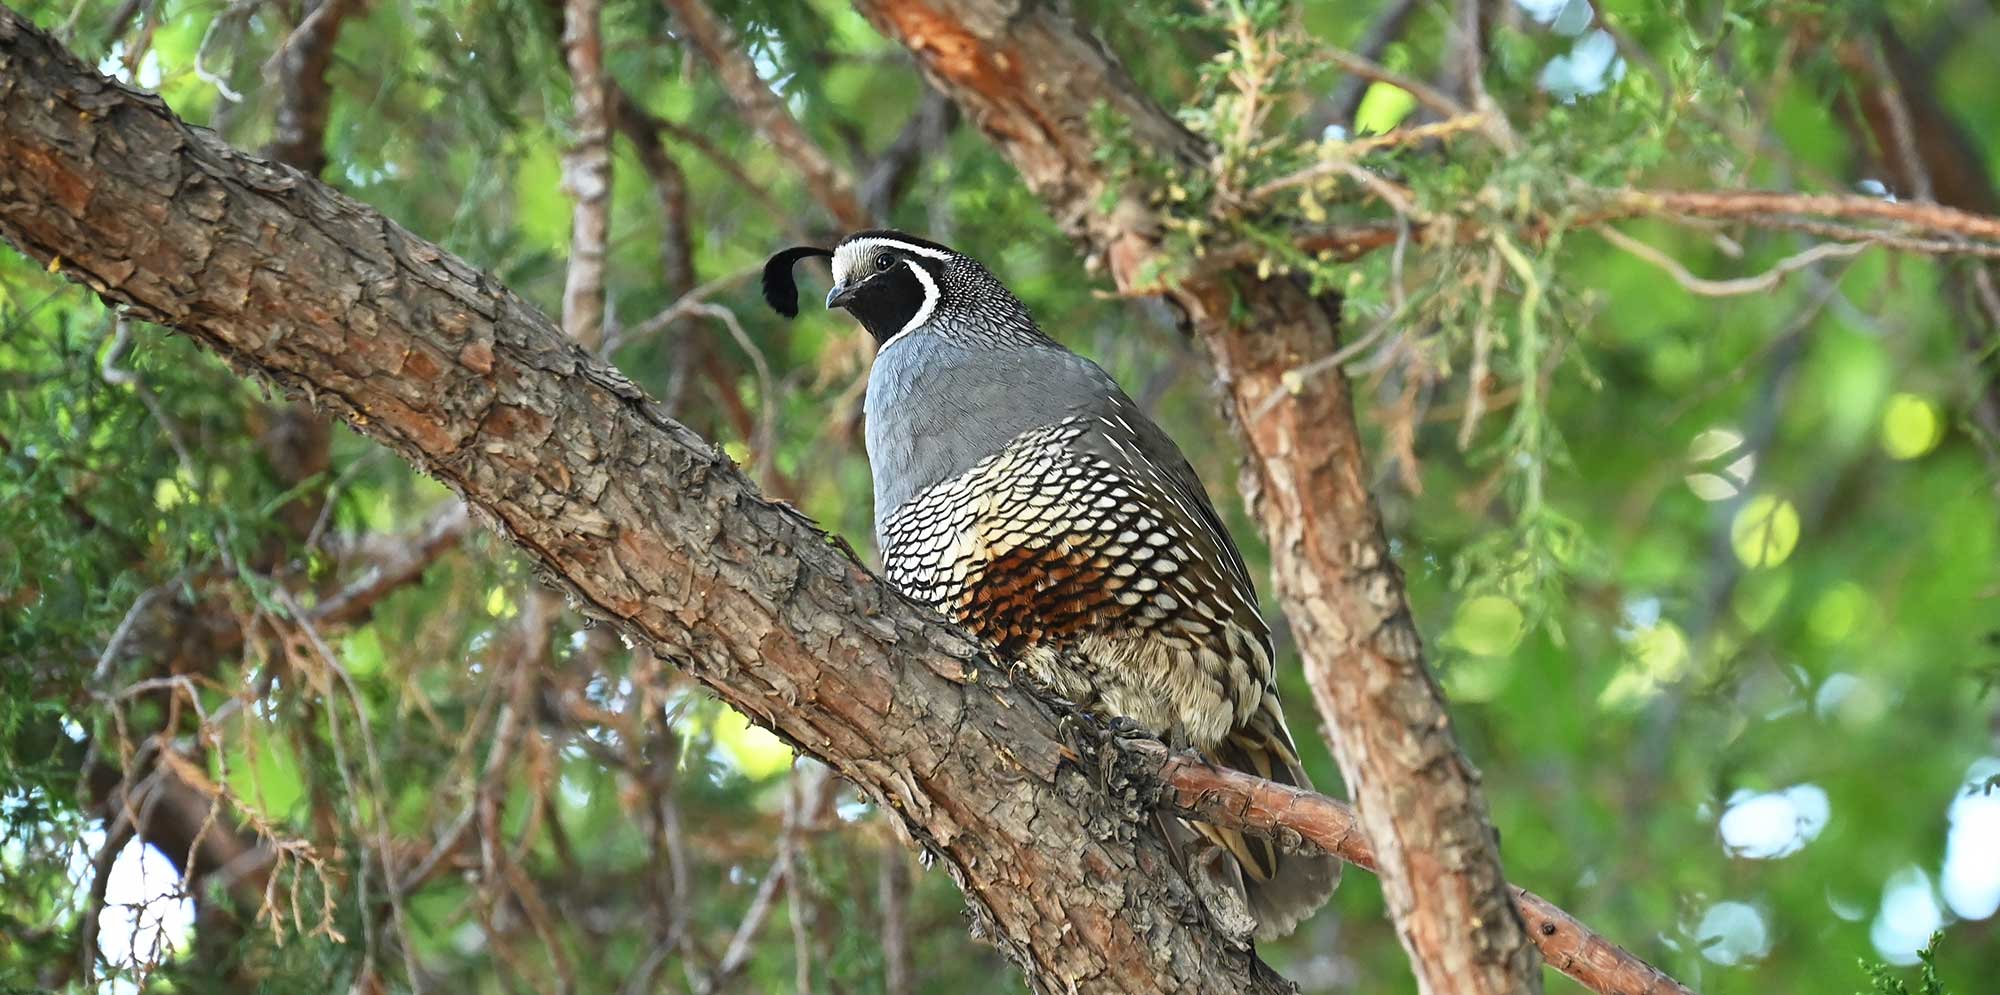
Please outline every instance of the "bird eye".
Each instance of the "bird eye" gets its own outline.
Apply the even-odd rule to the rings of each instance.
[[[876,257],[875,266],[878,271],[888,271],[896,262],[894,253],[888,252],[884,252]]]

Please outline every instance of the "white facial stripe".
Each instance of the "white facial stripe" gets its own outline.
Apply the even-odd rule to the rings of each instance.
[[[933,248],[893,239],[871,237],[856,240],[840,245],[836,250],[832,265],[832,271],[835,282],[845,284],[858,266],[878,248],[887,247],[897,251],[942,261],[948,261],[951,254]]]
[[[885,349],[899,339],[925,324],[932,315],[940,298],[940,290],[932,277],[922,266],[911,260],[905,260],[905,265],[910,268],[924,288],[924,300],[913,316],[898,332],[883,343],[880,349]]]

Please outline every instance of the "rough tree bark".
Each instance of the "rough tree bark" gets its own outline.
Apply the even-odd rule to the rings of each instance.
[[[1338,308],[1288,279],[1262,280],[1238,271],[1209,273],[1168,290],[1205,344],[1250,452],[1241,487],[1271,546],[1277,594],[1290,620],[1367,837],[1374,842],[1387,902],[1423,992],[1444,995],[1540,991],[1540,964],[1507,890],[1478,778],[1454,742],[1442,695],[1429,672],[1372,496],[1348,385],[1338,372],[1302,380],[1287,373],[1337,348]],[[1104,48],[1072,22],[1061,3],[1020,4],[1006,0],[855,0],[880,31],[908,47],[933,85],[951,97],[1007,156],[1066,229],[1090,247],[1122,290],[1147,288],[1149,264],[1159,259],[1157,226],[1143,189],[1116,189],[1096,155],[1100,143],[1089,122],[1100,105],[1128,124],[1133,142],[1180,166],[1199,169],[1208,159],[1198,140],[1144,95]]]
[[[1282,984],[1200,924],[1199,909],[1158,841],[1140,830],[1149,814],[1138,793],[1102,790],[1104,773],[1069,762],[1056,717],[1004,677],[967,637],[895,595],[795,511],[766,502],[727,458],[667,417],[617,371],[592,359],[531,307],[462,261],[304,175],[239,152],[176,119],[160,101],[100,77],[16,13],[0,9],[0,237],[139,319],[178,328],[234,365],[310,398],[457,491],[483,520],[524,549],[581,607],[677,660],[727,702],[858,784],[953,874],[983,930],[1022,965],[1039,992],[1225,992],[1281,990]]]

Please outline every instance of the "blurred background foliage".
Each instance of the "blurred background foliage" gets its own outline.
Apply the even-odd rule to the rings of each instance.
[[[87,991],[650,991],[1022,991],[1019,974],[967,934],[951,882],[921,868],[866,806],[654,659],[542,605],[521,558],[453,514],[447,492],[340,427],[330,432],[175,335],[122,323],[86,293],[9,252],[0,259],[0,986]],[[2000,396],[1994,319],[1963,292],[1969,265],[1877,250],[1812,266],[1754,295],[1703,297],[1592,233],[1573,231],[1534,252],[1524,273],[1478,249],[1426,246],[1344,262],[1271,254],[1346,296],[1350,336],[1379,335],[1350,359],[1396,548],[1468,753],[1483,773],[1509,874],[1702,992],[1846,992],[1870,985],[1857,960],[1907,965],[1938,929],[1937,976],[1956,992],[1987,991],[2000,974],[2000,698],[2000,464],[1974,413]],[[1567,183],[1899,193],[1851,110],[1871,84],[1840,58],[1842,40],[1900,40],[1991,197],[2000,155],[2000,13],[1988,4],[1526,0],[1491,5],[1485,84],[1524,139],[1515,155],[1451,142],[1385,150],[1375,163],[1435,206],[1503,190],[1558,212]],[[686,186],[678,208],[629,131],[616,142],[609,268],[611,358],[780,494],[865,551],[872,546],[868,481],[858,430],[868,345],[841,315],[778,322],[755,302],[751,273],[772,248],[837,234],[793,165],[756,134],[660,4],[611,0],[604,61]],[[908,57],[834,0],[716,0],[715,9],[812,138],[855,174],[905,167],[875,206],[887,221],[980,255],[1068,345],[1099,358],[1183,442],[1261,576],[1265,558],[1232,486],[1237,456],[1200,359],[1160,305],[1114,298],[977,130],[935,113]],[[556,311],[571,238],[560,158],[573,137],[558,6],[536,0],[376,0],[349,14],[331,51],[325,179]],[[88,58],[250,150],[274,138],[272,58],[307,12],[284,0],[29,0],[25,12]],[[1245,183],[1310,162],[1312,142],[1430,121],[1403,90],[1346,80],[1312,46],[1350,46],[1420,80],[1449,77],[1449,10],[1391,0],[1322,0],[1247,11],[1282,57],[1266,144],[1226,152]],[[1155,97],[1209,134],[1242,110],[1214,68],[1244,54],[1220,16],[1195,5],[1081,2],[1076,9]],[[1264,954],[1310,992],[1409,991],[1409,973],[1370,876],[1352,872],[1330,908]],[[1755,274],[1809,244],[1800,233],[1642,223],[1625,229],[1705,276]],[[182,801],[239,862],[189,873],[188,837],[116,831],[105,805],[128,776],[170,822]],[[1257,218],[1216,219],[1223,172],[1187,178],[1187,220],[1254,235]],[[352,612],[321,610],[414,556],[420,569]],[[1288,648],[1283,687],[1295,728],[1312,726],[1310,701]],[[1337,795],[1341,779],[1318,736],[1301,736],[1315,781]],[[689,291],[733,313],[741,338],[713,315],[668,311]],[[1145,162],[1107,127],[1106,156]],[[1473,390],[1487,411],[1460,431]]]

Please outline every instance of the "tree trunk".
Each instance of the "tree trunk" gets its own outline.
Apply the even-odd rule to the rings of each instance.
[[[1263,280],[1237,272],[1197,277],[1167,291],[1206,346],[1250,453],[1242,488],[1271,548],[1277,590],[1304,657],[1306,670],[1367,835],[1376,847],[1386,899],[1423,992],[1446,995],[1540,991],[1540,964],[1508,894],[1478,777],[1455,745],[1441,693],[1430,675],[1372,495],[1348,386],[1337,370],[1306,379],[1286,374],[1337,348],[1337,304],[1312,298],[1292,279]],[[1100,44],[1076,27],[1059,2],[1019,6],[1002,0],[857,0],[857,6],[881,31],[908,47],[934,86],[953,98],[1013,163],[1055,216],[1102,260],[1122,291],[1149,289],[1149,265],[1160,261],[1158,230],[1145,190],[1112,187],[1090,122],[1100,106],[1118,117],[1138,146],[1189,169],[1204,169],[1208,159],[1198,140],[1146,97]]]
[[[298,172],[251,157],[176,119],[159,100],[100,77],[17,14],[0,7],[0,235],[29,256],[91,288],[133,317],[178,328],[235,366],[312,399],[458,492],[486,523],[518,545],[587,612],[678,661],[730,704],[859,785],[939,861],[963,888],[979,928],[1013,956],[1039,992],[1228,992],[1281,990],[1282,984],[1211,931],[1149,824],[1149,794],[1068,759],[1056,717],[998,670],[969,638],[897,596],[795,511],[765,501],[725,456],[666,416],[619,372],[591,358],[531,307],[463,261]]]

